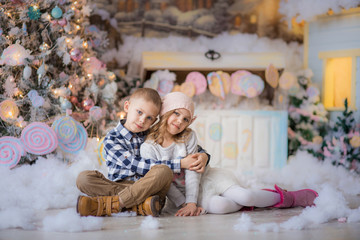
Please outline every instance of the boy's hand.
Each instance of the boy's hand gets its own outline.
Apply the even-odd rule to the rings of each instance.
[[[203,153],[196,153],[191,155],[194,155],[192,156],[197,158],[197,160],[190,165],[189,170],[195,171],[199,173],[203,173],[205,170],[206,165],[208,160],[208,158],[207,154]]]
[[[189,169],[192,164],[197,161],[198,161],[198,156],[194,154],[189,154],[189,155],[182,159],[181,160],[180,162],[181,168],[188,169]]]
[[[203,208],[199,207],[197,207],[196,203],[187,203],[186,206],[185,206],[178,210],[178,212],[174,215],[177,216],[199,216],[203,210]]]

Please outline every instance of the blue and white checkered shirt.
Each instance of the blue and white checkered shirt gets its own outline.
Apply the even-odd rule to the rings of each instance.
[[[141,178],[149,171],[152,166],[160,164],[165,164],[176,173],[180,172],[180,159],[176,159],[165,161],[159,160],[145,159],[140,156],[140,145],[144,142],[147,132],[133,133],[128,130],[123,126],[124,120],[121,121],[116,127],[108,133],[104,139],[104,157],[106,161],[106,165],[108,166],[108,178],[113,181],[124,180],[131,180],[135,181]]]

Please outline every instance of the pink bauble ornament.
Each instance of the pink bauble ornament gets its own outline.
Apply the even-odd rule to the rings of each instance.
[[[75,48],[70,51],[70,56],[73,61],[77,62],[81,60],[83,56],[82,52],[77,48]]]
[[[90,57],[85,63],[85,68],[87,73],[92,74],[96,74],[94,75],[101,73],[99,72],[106,69],[106,64],[101,61],[95,57]]]
[[[82,106],[85,111],[88,111],[95,105],[92,99],[88,98],[90,99],[86,99],[82,101]]]

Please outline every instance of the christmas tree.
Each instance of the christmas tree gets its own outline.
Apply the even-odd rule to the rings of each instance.
[[[114,103],[117,89],[116,77],[114,73],[107,70],[105,64],[97,58],[95,49],[104,49],[108,43],[105,32],[99,30],[95,25],[91,25],[89,21],[91,10],[86,0],[44,0],[40,1],[30,0],[2,0],[0,6],[0,136],[20,137],[25,127],[32,123],[44,123],[50,127],[59,116],[71,116],[75,122],[81,122],[85,126],[90,137],[100,137],[104,134],[106,122],[116,120],[116,111]],[[25,158],[33,159],[28,153]]]
[[[311,85],[310,80],[312,73],[305,71],[304,73],[299,75],[297,84],[289,90],[289,104],[288,113],[289,111],[288,141],[289,155],[294,155],[297,150],[305,150],[318,157],[321,152],[321,148],[326,131],[327,121],[328,123],[327,112],[321,102],[320,103],[319,91],[315,86]]]
[[[347,98],[344,103],[345,109],[340,117],[338,117],[336,122],[331,128],[328,135],[325,138],[323,149],[323,159],[331,162],[336,166],[340,165],[351,171],[356,171],[354,172],[360,173],[360,125],[357,125],[352,112],[348,108]]]

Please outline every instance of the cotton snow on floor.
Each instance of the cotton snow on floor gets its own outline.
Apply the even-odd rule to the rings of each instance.
[[[0,185],[1,196],[0,201],[0,229],[17,228],[42,231],[75,232],[98,230],[102,229],[104,223],[103,218],[91,217],[81,217],[75,212],[76,200],[80,193],[75,184],[77,175],[83,170],[96,169],[106,174],[104,163],[100,165],[97,156],[97,139],[89,139],[86,150],[77,156],[73,156],[66,161],[59,155],[51,155],[46,159],[41,157],[34,165],[22,165],[11,170],[4,168],[0,168],[0,174],[1,178]],[[257,170],[250,176],[237,173],[240,181],[248,187],[255,188],[268,188],[276,184],[289,190],[294,190],[302,188],[311,188],[317,191],[319,195],[315,202],[316,206],[303,209],[301,213],[281,223],[272,222],[259,224],[252,223],[250,213],[244,213],[234,224],[234,229],[241,231],[284,231],[294,229],[305,229],[316,224],[324,223],[335,219],[339,221],[360,222],[360,208],[358,202],[360,191],[360,177],[340,167],[335,167],[327,162],[321,162],[304,152],[300,152],[294,157],[290,159],[288,165],[280,170]],[[159,225],[158,220],[150,217],[144,219],[141,225],[142,228],[157,229]],[[122,213],[112,217],[132,217],[134,213]]]

